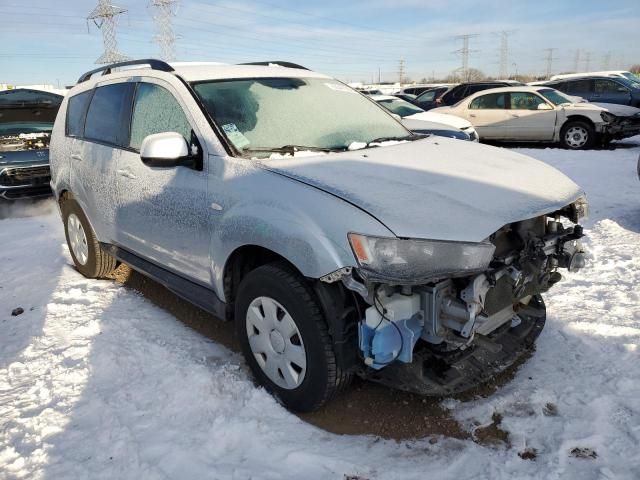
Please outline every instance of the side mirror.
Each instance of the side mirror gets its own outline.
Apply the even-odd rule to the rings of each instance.
[[[629,92],[626,88],[622,87],[618,87],[617,90],[617,92],[624,93],[629,93]]]
[[[537,110],[551,110],[554,108],[552,107],[546,103],[541,103],[537,105]]]
[[[194,158],[190,154],[188,144],[186,140],[181,134],[174,132],[163,132],[145,137],[141,145],[140,154],[142,162],[148,166],[153,167],[169,168],[173,167],[182,166],[193,168],[195,164]]]

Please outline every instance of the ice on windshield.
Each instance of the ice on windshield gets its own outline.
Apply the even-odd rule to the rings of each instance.
[[[313,148],[345,149],[354,142],[368,143],[377,138],[390,137],[406,137],[410,132],[383,110],[348,87],[334,80],[313,78],[263,78],[256,79],[202,82],[193,86],[213,118],[222,129],[228,139],[238,150],[256,148],[277,148],[290,145],[298,145]]]

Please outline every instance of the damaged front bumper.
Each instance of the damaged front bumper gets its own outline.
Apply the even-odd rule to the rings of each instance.
[[[600,132],[605,139],[622,139],[631,137],[636,135],[640,135],[640,113],[630,116],[618,116],[604,111],[601,115],[605,122],[602,126]]]
[[[586,202],[578,201],[561,211],[545,216],[505,226],[490,239],[496,250],[488,268],[480,273],[435,278],[423,284],[384,284],[375,276],[375,283],[370,282],[362,270],[343,272],[341,279],[344,285],[360,294],[370,306],[364,310],[364,317],[358,324],[358,346],[365,365],[361,372],[362,376],[401,389],[428,395],[442,395],[460,392],[482,383],[513,364],[532,347],[545,323],[546,311],[541,295],[561,279],[559,267],[574,271],[585,265],[585,254],[580,239],[583,235],[581,225],[566,226],[558,217],[563,216],[576,222],[586,214]]]

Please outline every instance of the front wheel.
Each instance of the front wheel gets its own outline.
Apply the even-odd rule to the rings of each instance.
[[[277,397],[287,408],[300,412],[314,411],[324,405],[350,379],[337,366],[331,339],[328,333],[327,325],[312,291],[303,279],[285,264],[275,263],[259,267],[248,274],[239,285],[235,313],[236,333],[248,364],[258,382]]]
[[[562,127],[560,135],[560,142],[564,148],[576,150],[589,148],[594,144],[595,138],[595,131],[592,125],[583,121],[569,121]]]

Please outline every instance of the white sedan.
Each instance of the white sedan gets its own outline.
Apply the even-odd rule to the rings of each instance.
[[[573,103],[572,99],[558,91],[548,87],[524,86],[526,87],[505,87],[482,91],[470,96],[453,106],[434,109],[433,113],[442,113],[469,120],[474,126],[482,140],[559,142],[562,146],[572,149],[584,149],[595,145],[598,140],[604,142],[614,139],[626,138],[640,133],[640,109],[610,110],[604,106],[587,103]]]
[[[468,135],[471,141],[478,141],[478,136],[471,122],[453,115],[447,115],[430,111],[427,112],[419,107],[397,97],[388,95],[370,95],[370,98],[375,101],[393,114],[400,116],[405,126],[411,130],[415,130],[419,122],[427,122],[446,125],[460,130]]]

